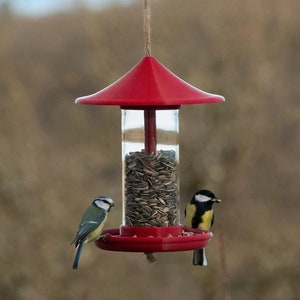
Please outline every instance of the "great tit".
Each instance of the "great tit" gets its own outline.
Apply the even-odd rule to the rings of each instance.
[[[92,203],[84,212],[75,238],[71,243],[71,245],[75,245],[75,247],[79,246],[78,247],[74,260],[73,265],[73,270],[78,268],[79,261],[83,247],[85,243],[93,242],[99,238],[102,231],[107,218],[107,216],[110,210],[114,205],[113,200],[106,196],[98,196]]]
[[[221,200],[216,197],[214,193],[208,190],[200,190],[194,194],[191,200],[187,205],[185,210],[186,226],[188,228],[196,228],[206,230],[210,230],[213,224],[214,220],[213,204],[221,202]],[[202,249],[198,249],[194,250],[193,257],[193,265],[207,266],[207,262],[204,248]]]

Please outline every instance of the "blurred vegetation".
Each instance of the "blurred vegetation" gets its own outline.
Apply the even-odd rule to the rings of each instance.
[[[158,262],[149,266],[143,254],[102,251],[91,245],[85,248],[78,272],[71,270],[74,250],[69,244],[75,234],[82,211],[98,194],[109,194],[118,205],[112,212],[106,227],[118,227],[121,222],[121,174],[120,109],[113,107],[97,107],[74,105],[74,98],[93,93],[107,86],[133,67],[144,55],[142,1],[123,7],[113,6],[98,12],[89,11],[82,6],[75,11],[35,18],[16,16],[6,4],[1,6],[0,17],[0,159],[0,294],[3,299],[214,299],[233,299],[296,299],[300,296],[299,279],[300,275],[299,204],[300,185],[299,180],[299,104],[300,2],[296,0],[279,1],[201,0],[157,0],[152,4],[152,54],[167,67],[186,81],[208,92],[224,95],[227,102],[220,104],[185,106],[180,109],[181,214],[186,203],[197,189],[210,188],[224,201],[217,207],[213,238],[207,250],[209,267],[205,268],[192,267],[192,252],[157,253]],[[220,266],[225,251],[228,275]],[[224,247],[220,242],[219,237],[224,237]]]

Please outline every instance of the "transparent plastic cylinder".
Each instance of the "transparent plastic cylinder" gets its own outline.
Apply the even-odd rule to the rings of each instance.
[[[123,204],[122,225],[127,226],[152,227],[176,226],[180,224],[179,201],[179,146],[178,142],[179,132],[178,109],[168,110],[156,110],[152,109],[140,110],[122,109],[122,158]]]

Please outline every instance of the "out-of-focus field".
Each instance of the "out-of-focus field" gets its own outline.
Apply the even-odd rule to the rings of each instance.
[[[57,14],[40,18],[28,18],[17,16],[3,6],[0,12],[0,289],[1,299],[39,300],[48,299],[122,299],[126,300],[145,299],[229,299],[229,293],[233,299],[296,300],[300,296],[299,280],[300,276],[299,207],[300,184],[299,159],[300,142],[299,129],[300,113],[299,54],[300,2],[296,0],[279,1],[203,0],[164,0],[152,2],[152,53],[159,61],[184,80],[205,91],[225,96],[226,103],[181,107],[180,114],[181,223],[184,223],[183,212],[186,203],[199,188],[211,188],[223,201],[215,210],[214,236],[207,250],[208,268],[198,268],[191,265],[192,252],[156,253],[157,262],[149,266],[143,254],[101,251],[92,245],[85,247],[78,271],[71,270],[74,251],[70,243],[76,231],[82,212],[94,197],[100,194],[109,194],[118,204],[112,211],[106,227],[118,227],[121,222],[121,154],[120,109],[116,107],[95,107],[75,105],[74,98],[93,93],[107,86],[133,67],[144,55],[143,18],[142,1],[126,7],[112,7],[96,13],[80,8],[74,12]],[[225,251],[228,276],[222,273],[221,252]],[[220,237],[224,237],[224,247],[220,247]]]

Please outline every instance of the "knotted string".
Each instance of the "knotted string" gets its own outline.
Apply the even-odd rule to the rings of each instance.
[[[144,25],[145,43],[145,52],[146,56],[151,56],[151,29],[150,22],[151,16],[150,5],[150,1],[152,0],[144,0]]]

